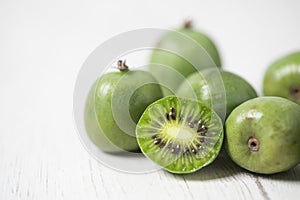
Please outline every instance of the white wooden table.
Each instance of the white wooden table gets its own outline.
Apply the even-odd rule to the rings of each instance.
[[[94,1],[41,1],[33,0],[25,1],[17,0],[13,1],[4,0],[0,2],[0,178],[0,200],[31,199],[37,200],[50,199],[151,199],[300,199],[300,166],[287,172],[270,176],[259,176],[245,171],[234,165],[223,152],[213,164],[196,173],[188,175],[174,175],[161,170],[151,173],[137,174],[123,173],[109,168],[94,160],[83,147],[74,126],[72,105],[75,80],[82,64],[91,51],[104,41],[121,32],[144,27],[160,27],[165,28],[178,25],[178,22],[187,17],[196,18],[196,23],[213,36],[218,43],[227,69],[236,72],[249,80],[260,93],[262,75],[267,65],[282,54],[300,48],[300,31],[296,23],[299,18],[299,1],[254,1],[243,3],[237,0],[224,2],[210,1],[179,2],[169,1],[119,1],[102,2]]]

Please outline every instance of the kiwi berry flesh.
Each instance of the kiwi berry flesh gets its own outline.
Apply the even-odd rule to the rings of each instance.
[[[173,173],[182,174],[192,173],[213,162],[219,153],[222,146],[223,138],[223,130],[222,121],[217,114],[201,102],[193,100],[180,98],[173,96],[167,96],[149,105],[141,117],[137,125],[136,132],[137,140],[142,152],[151,160],[166,170]]]
[[[277,60],[269,66],[265,73],[263,83],[263,91],[265,96],[279,96],[293,101],[300,105],[300,50],[299,52],[295,52],[287,55]]]
[[[241,167],[253,172],[264,174],[271,174],[285,171],[291,169],[300,163],[300,106],[293,102],[287,99],[279,97],[257,97],[242,104],[232,111],[225,123],[225,135],[224,146],[232,160]]]

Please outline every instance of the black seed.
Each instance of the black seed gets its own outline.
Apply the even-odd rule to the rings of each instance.
[[[161,140],[160,138],[156,138],[155,137],[154,142],[155,145],[160,144]]]
[[[167,146],[168,149],[172,149],[172,143],[169,143]]]
[[[170,120],[170,117],[168,113],[165,113],[165,116],[167,120]]]
[[[175,114],[175,108],[173,107],[170,108],[171,113]]]
[[[206,136],[206,133],[205,132],[201,132],[200,135],[202,136]]]
[[[176,108],[172,107],[170,109],[169,115],[168,113],[169,117],[171,117],[172,120],[176,120],[176,116],[175,109]]]
[[[193,147],[191,150],[191,151],[193,154],[197,154],[197,149],[196,151]]]
[[[199,133],[205,134],[207,132],[208,128],[204,125],[202,123],[201,127],[200,125],[197,131]]]
[[[176,116],[175,113],[171,113],[169,114],[172,120],[176,120]]]
[[[199,142],[200,140],[200,143],[204,143],[205,141],[205,139],[204,138],[200,138]]]
[[[194,123],[190,122],[188,124],[190,128],[194,128]]]
[[[190,154],[190,150],[187,148],[185,148],[185,154],[189,155]]]
[[[159,136],[155,135],[154,135],[153,134],[152,139],[155,139]]]
[[[167,144],[165,142],[161,142],[159,145],[160,148],[162,148]]]
[[[180,150],[180,145],[178,144],[177,143],[176,147],[175,147],[177,152],[181,151]]]

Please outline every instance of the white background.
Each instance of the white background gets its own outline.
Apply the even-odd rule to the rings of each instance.
[[[186,19],[193,19],[195,27],[211,36],[219,48],[225,69],[229,70],[241,75],[251,83],[260,95],[263,73],[268,65],[281,56],[300,49],[300,36],[299,20],[300,1],[288,0],[242,1],[238,0],[222,1],[211,0],[207,1],[177,1],[161,0],[143,1],[139,0],[115,1],[54,0],[50,1],[26,0],[0,0],[0,179],[0,199],[137,199],[142,198],[151,199],[201,199],[296,199],[299,194],[300,168],[298,167],[286,173],[269,176],[258,176],[247,172],[237,167],[222,154],[214,164],[193,175],[178,176],[162,171],[140,175],[125,174],[110,169],[96,162],[82,147],[74,126],[72,111],[73,91],[76,78],[82,64],[90,53],[103,42],[115,35],[138,28],[168,28],[177,27]]]

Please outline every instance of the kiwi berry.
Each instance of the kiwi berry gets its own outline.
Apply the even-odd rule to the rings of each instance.
[[[166,170],[173,173],[182,174],[192,173],[213,162],[219,153],[223,142],[223,130],[222,121],[217,114],[203,103],[199,101],[189,99],[179,98],[175,96],[167,96],[151,104],[145,111],[137,124],[136,133],[138,143],[144,155]]]
[[[162,89],[165,96],[173,94],[170,90],[175,91],[184,78],[200,69],[203,69],[209,67],[221,67],[221,59],[217,47],[210,37],[197,29],[193,28],[191,21],[185,21],[183,26],[172,31],[167,31],[159,40],[156,47],[151,54],[149,70],[155,77],[159,81],[171,90]]]
[[[289,170],[300,163],[300,125],[299,121],[300,117],[300,109],[299,105],[285,98],[272,96],[266,97],[258,97],[247,101],[235,108],[229,116],[225,124],[225,135],[224,146],[232,160],[241,167],[253,172],[264,174],[272,174]]]
[[[187,98],[194,98],[205,102],[209,107],[213,106],[213,108],[223,119],[224,112],[223,112],[226,107],[225,119],[230,114],[233,109],[242,103],[250,99],[256,98],[257,94],[255,90],[250,83],[240,76],[231,72],[223,70],[219,70],[216,68],[208,68],[195,73],[194,73],[187,77],[185,81],[180,85],[177,91],[176,95],[180,97]]]
[[[86,102],[85,113],[85,126],[89,137],[94,144],[102,150],[106,152],[119,152],[123,150],[133,152],[139,151],[139,147],[136,140],[135,133],[136,124],[144,111],[148,105],[162,97],[162,92],[160,86],[152,75],[148,72],[140,70],[130,70],[124,61],[119,60],[117,66],[119,71],[107,73],[100,77],[94,84],[90,91]]]
[[[294,52],[287,55],[278,59],[268,67],[265,73],[263,83],[263,91],[265,96],[277,96],[281,97],[286,98],[295,102],[300,105],[300,51]]]

